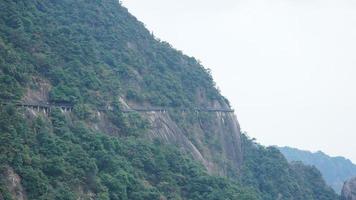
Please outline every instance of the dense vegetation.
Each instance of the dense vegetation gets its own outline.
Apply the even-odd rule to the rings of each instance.
[[[316,199],[320,200],[333,199],[338,199],[338,197],[331,188],[326,185],[320,173],[316,168],[304,166],[300,163],[295,163],[289,164],[276,147],[265,147],[258,144],[251,140],[245,135],[243,135],[243,146],[245,161],[242,170],[242,181],[245,185],[249,185],[259,189],[262,195],[263,199],[267,200],[282,199]]]
[[[242,172],[242,182],[246,185],[252,186],[260,191],[263,199],[265,200],[286,199],[316,199],[321,200],[334,199],[338,199],[338,197],[331,188],[326,185],[320,173],[316,168],[305,166],[300,163],[295,163],[289,164],[287,161],[277,148],[273,147],[265,147],[255,143],[253,140],[248,139],[246,135],[243,135],[244,153],[245,160]]]
[[[331,157],[320,151],[315,153],[310,152],[288,147],[281,147],[279,149],[290,162],[296,161],[300,161],[305,164],[315,166],[322,174],[327,183],[332,186],[334,190],[340,193],[342,188],[345,181],[352,178],[356,176],[356,165],[349,160],[345,158],[341,157]]]
[[[239,175],[227,178],[208,175],[205,169],[188,155],[173,146],[169,146],[157,141],[146,141],[145,136],[148,126],[147,122],[137,114],[124,114],[120,112],[121,106],[120,97],[139,105],[177,107],[199,107],[216,99],[224,105],[229,104],[219,93],[208,70],[202,67],[195,59],[184,55],[167,44],[156,39],[132,16],[115,0],[1,0],[0,8],[0,101],[11,101],[23,99],[29,89],[34,91],[44,83],[49,86],[48,102],[74,104],[74,112],[64,114],[58,110],[54,110],[48,115],[34,114],[13,106],[0,106],[0,174],[7,168],[12,168],[20,177],[28,198],[37,200],[46,199],[68,200],[95,196],[95,199],[131,199],[188,199],[197,200],[244,199],[248,200],[259,199],[304,199],[317,200],[337,199],[336,195],[326,187],[317,170],[298,164],[290,165],[276,149],[263,147],[244,137],[244,164]],[[93,116],[97,107],[111,104],[113,109],[105,113],[110,121],[118,130],[119,134],[110,136],[100,131],[94,131],[90,125],[96,120]],[[191,115],[184,119],[173,114],[170,116],[188,130],[185,119],[209,122],[209,115],[199,116],[199,120]],[[0,176],[0,198],[11,199],[11,195],[6,182],[6,177]],[[216,144],[214,135],[206,135],[205,142],[217,152],[222,150]],[[215,157],[223,162],[223,158]],[[238,174],[237,170],[230,174]]]
[[[0,63],[0,79],[2,83],[0,98],[5,99],[20,99],[23,86],[33,83],[34,79],[40,77],[46,77],[54,87],[51,91],[49,99],[53,102],[80,103],[85,102],[97,104],[104,104],[114,100],[120,95],[137,102],[147,102],[155,106],[199,106],[195,98],[197,90],[203,90],[212,99],[223,99],[215,88],[210,74],[193,58],[188,57],[170,47],[169,44],[156,40],[147,30],[116,1],[112,0],[101,0],[93,1],[81,0],[75,1],[71,0],[53,1],[31,0],[10,1],[6,0],[0,2]]]

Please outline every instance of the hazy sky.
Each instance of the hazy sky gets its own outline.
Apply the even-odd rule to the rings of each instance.
[[[215,80],[222,92],[230,101],[235,110],[243,131],[245,131],[264,145],[290,146],[314,151],[321,150],[332,155],[341,155],[349,158],[356,162],[356,0],[194,0],[122,0],[123,4],[159,38],[169,42],[176,48],[198,59],[207,67],[211,69]]]

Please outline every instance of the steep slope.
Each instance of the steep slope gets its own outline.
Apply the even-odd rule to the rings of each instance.
[[[356,166],[349,160],[345,158],[341,157],[331,157],[320,151],[315,153],[310,152],[288,147],[282,147],[278,148],[284,155],[289,161],[300,161],[307,165],[312,165],[316,167],[322,174],[327,183],[337,192],[340,193],[342,188],[345,181],[351,178],[356,176]]]
[[[343,187],[341,196],[341,200],[355,200],[356,198],[356,178],[353,178],[345,182],[344,186]]]
[[[184,55],[167,44],[156,39],[131,15],[115,0],[64,0],[58,1],[26,0],[0,1],[0,174],[0,198],[9,199],[54,199],[262,199],[302,199],[336,199],[336,195],[329,190],[316,174],[314,179],[307,178],[314,170],[294,168],[287,163],[280,154],[261,150],[265,147],[254,148],[246,138],[243,145],[238,123],[227,101],[216,88],[209,71],[193,58]],[[271,168],[281,172],[285,167],[288,173],[269,174]],[[289,176],[289,172],[298,173],[298,180],[293,180],[296,176]],[[265,167],[261,172],[255,163]],[[20,179],[11,182],[10,175]],[[279,186],[288,185],[285,189]]]

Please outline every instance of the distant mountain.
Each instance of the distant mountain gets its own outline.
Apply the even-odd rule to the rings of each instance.
[[[338,193],[340,193],[342,188],[343,184],[346,180],[356,176],[356,165],[351,162],[350,160],[343,157],[331,157],[320,151],[313,153],[309,151],[300,150],[295,148],[285,147],[279,147],[279,149],[284,155],[288,161],[300,161],[308,165],[313,165],[320,170],[324,178],[329,185]]]

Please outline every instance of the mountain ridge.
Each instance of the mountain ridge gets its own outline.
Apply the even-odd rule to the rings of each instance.
[[[330,156],[325,153],[321,151],[311,152],[312,151],[301,150],[296,148],[286,147],[277,147],[285,156],[289,161],[300,161],[307,165],[313,165],[319,169],[323,175],[328,184],[332,186],[334,190],[340,193],[342,188],[345,181],[356,176],[356,165],[350,160],[341,156]]]

